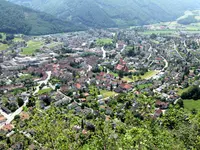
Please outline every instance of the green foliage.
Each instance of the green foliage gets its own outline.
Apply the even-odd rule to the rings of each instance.
[[[43,42],[39,41],[28,41],[27,43],[27,47],[25,48],[23,48],[22,53],[24,55],[31,55],[35,53],[36,51],[40,49],[40,48],[43,44]]]
[[[0,32],[11,33],[16,33],[31,34],[35,35],[42,34],[56,33],[61,32],[73,31],[74,29],[79,30],[80,28],[68,22],[59,20],[52,16],[44,13],[35,11],[28,8],[27,8],[13,4],[4,0],[0,0],[0,20],[1,18],[0,27]]]
[[[196,100],[200,99],[200,90],[199,86],[191,86],[193,87],[189,87],[187,91],[183,92],[181,96],[182,99],[191,99]]]
[[[27,6],[38,9],[45,12],[59,17],[64,20],[71,21],[76,24],[82,24],[86,26],[93,27],[107,27],[139,25],[149,24],[157,22],[168,21],[174,20],[182,15],[187,9],[186,8],[194,9],[198,9],[200,5],[196,0],[168,0],[170,1],[162,0],[139,0],[141,1],[135,0],[94,0],[96,1],[88,0],[84,0],[84,3],[80,0],[48,0],[48,4],[45,0],[34,0],[30,1],[20,0],[10,0],[10,1]]]
[[[155,110],[153,106],[156,101],[152,98],[148,98],[142,95],[136,98],[133,94],[129,93],[125,94],[121,94],[109,101],[109,107],[111,107],[115,113],[115,115],[111,116],[109,120],[105,120],[106,116],[103,111],[96,114],[91,113],[87,115],[81,114],[75,116],[74,112],[62,107],[58,108],[52,106],[47,110],[40,110],[32,108],[32,115],[27,122],[20,121],[20,123],[16,125],[18,132],[22,131],[31,132],[31,137],[40,147],[40,149],[54,149],[85,150],[89,149],[94,150],[98,149],[100,150],[107,149],[111,150],[122,149],[165,149],[169,150],[198,149],[200,148],[200,124],[199,126],[200,118],[200,114],[193,115],[189,114],[179,107],[178,106],[172,107],[160,118],[155,119],[151,116]],[[22,135],[16,134],[13,138],[9,139],[4,146],[9,147],[16,142],[23,139]],[[91,86],[90,89],[90,94],[96,95],[97,89]],[[84,105],[88,107],[95,104],[95,100],[93,99]],[[138,106],[133,110],[131,102],[137,100]],[[33,102],[36,100],[32,96],[29,101]],[[27,143],[23,143],[24,148],[26,149],[28,145]],[[96,130],[91,130],[92,125]],[[87,127],[89,123],[90,127]],[[124,107],[119,107],[124,105]],[[21,125],[25,123],[22,127]],[[19,137],[19,139],[15,139]]]

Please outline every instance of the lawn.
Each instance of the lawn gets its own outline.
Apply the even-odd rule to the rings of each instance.
[[[108,38],[103,38],[105,39],[97,39],[96,44],[99,46],[101,46],[113,44],[113,40]]]
[[[200,100],[183,100],[184,104],[184,108],[188,110],[196,109],[196,110],[200,111]]]
[[[122,80],[130,82],[134,82],[139,80],[140,77],[142,81],[143,80],[146,80],[144,79],[148,80],[148,79],[153,77],[154,76],[159,72],[157,71],[151,70],[153,71],[149,71],[144,74],[145,75],[139,76],[133,76],[133,78],[132,79],[126,76],[125,76]]]
[[[111,72],[109,73],[115,77],[118,77],[119,75],[117,73]]]
[[[143,76],[140,77],[143,79],[148,79],[154,76],[159,72],[157,71],[154,70],[146,72]]]
[[[23,39],[19,37],[16,37],[12,40],[15,42],[20,42],[25,41]]]
[[[0,44],[0,51],[5,50],[9,47],[8,46],[7,44]]]
[[[149,84],[144,84],[138,85],[138,88],[141,90],[145,88],[150,87],[154,84],[150,83],[147,83]]]
[[[41,90],[38,92],[38,95],[45,94],[45,93],[49,93],[53,90],[50,88],[46,88]]]
[[[30,74],[24,74],[19,77],[19,78],[23,80],[28,79],[32,79],[34,77]]]
[[[37,49],[39,49],[43,44],[43,42],[39,41],[28,41],[27,46],[28,47],[24,48],[22,53],[20,54],[27,55],[31,55],[35,53]]]
[[[186,90],[187,92],[190,87],[187,88],[183,89],[178,89],[177,95],[178,94],[180,97],[182,94],[182,93],[186,92]]]
[[[111,97],[115,95],[116,93],[112,91],[102,90],[100,90],[100,92],[103,97],[104,98]]]
[[[5,40],[6,38],[6,34],[4,33],[0,33],[2,36],[2,40]]]

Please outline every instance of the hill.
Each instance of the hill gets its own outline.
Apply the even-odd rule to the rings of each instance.
[[[71,21],[75,23],[80,23],[86,26],[95,27],[111,27],[124,26],[139,25],[149,24],[164,21],[171,21],[176,19],[182,15],[187,10],[192,10],[200,8],[200,3],[195,0],[158,0],[102,0],[47,0],[9,0],[18,4],[30,7],[34,9],[46,12],[56,16],[63,20]]]
[[[47,34],[54,33],[72,31],[79,29],[81,28],[77,27],[71,23],[67,22],[68,21],[63,21],[56,18],[51,15],[33,10],[29,8],[27,8],[23,6],[19,6],[15,4],[2,0],[0,2],[0,32],[13,33],[19,33],[35,35]]]

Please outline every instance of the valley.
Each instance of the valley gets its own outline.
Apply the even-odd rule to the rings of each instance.
[[[172,117],[178,116],[184,117],[182,114],[198,113],[199,86],[199,69],[200,54],[199,52],[200,44],[198,24],[190,25],[181,25],[174,23],[161,23],[156,24],[120,29],[115,28],[105,29],[92,29],[85,31],[36,36],[29,36],[21,34],[10,35],[1,33],[1,59],[0,92],[1,96],[0,111],[1,115],[0,120],[0,128],[3,135],[12,140],[12,148],[20,145],[24,147],[47,148],[52,148],[51,142],[44,138],[41,133],[49,134],[47,136],[53,138],[54,134],[61,136],[72,144],[63,143],[65,147],[78,146],[82,144],[73,143],[73,137],[69,138],[59,131],[64,129],[64,134],[69,135],[83,136],[88,140],[92,138],[89,135],[95,134],[94,139],[97,135],[102,138],[104,137],[93,131],[102,128],[97,123],[104,123],[105,127],[113,124],[119,129],[119,124],[122,126],[127,126],[127,130],[131,129],[133,124],[123,117],[130,115],[128,120],[137,119],[142,119],[140,123],[134,125],[136,126],[145,125],[147,121],[151,121],[156,122],[167,118],[174,110],[177,114]],[[50,134],[44,124],[52,125],[51,120],[56,118],[57,125]],[[58,119],[66,116],[71,118],[69,126],[63,119]],[[112,135],[117,134],[125,135],[114,129],[109,129]],[[55,137],[54,142],[59,141],[56,145],[56,149],[61,149],[60,140]],[[172,129],[168,129],[168,126],[163,126],[166,133],[171,133]],[[5,138],[0,144],[7,148]],[[85,146],[92,147],[93,142],[88,142]],[[19,136],[24,142],[17,142],[16,139]],[[195,30],[187,30],[191,26],[196,27]],[[178,131],[173,129],[174,135],[179,135]],[[175,147],[175,143],[168,141],[171,146]],[[42,115],[45,119],[39,119],[37,115]],[[179,143],[179,147],[186,145]],[[185,128],[190,128],[189,123]],[[118,143],[117,148],[122,146]],[[123,140],[118,138],[117,142]],[[78,141],[82,141],[80,136]],[[156,129],[160,130],[159,125]],[[131,145],[126,144],[127,148]],[[32,143],[27,145],[26,142]],[[69,133],[71,129],[73,133]],[[169,134],[168,137],[173,138]]]

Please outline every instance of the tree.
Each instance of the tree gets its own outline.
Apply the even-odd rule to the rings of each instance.
[[[18,97],[17,100],[17,104],[18,102],[19,107],[23,106],[24,102],[23,99],[22,99]]]

